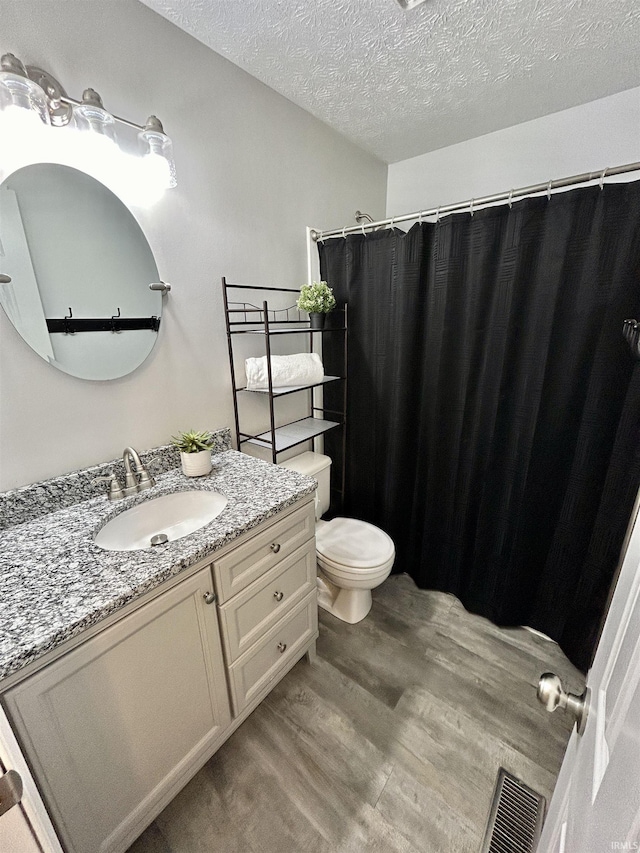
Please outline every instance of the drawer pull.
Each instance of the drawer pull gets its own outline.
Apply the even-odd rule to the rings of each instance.
[[[203,595],[203,596],[205,603],[208,605],[215,603],[216,599],[216,594],[213,592],[208,592]]]
[[[277,647],[278,650],[281,654],[285,652],[288,644],[280,642]]]
[[[283,599],[284,595],[285,594],[281,591],[278,591],[274,592],[273,596],[277,602],[279,602]]]
[[[278,543],[272,543],[270,547],[272,552],[276,554],[280,551],[281,547],[282,546]]]

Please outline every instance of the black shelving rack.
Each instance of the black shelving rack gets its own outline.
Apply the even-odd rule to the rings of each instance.
[[[344,502],[346,436],[348,311],[346,305],[331,311],[332,324],[324,329],[312,329],[305,313],[293,306],[282,309],[271,309],[266,298],[261,306],[229,300],[229,291],[243,291],[288,293],[299,296],[299,288],[272,287],[230,283],[223,276],[222,285],[232,387],[237,446],[240,451],[245,443],[269,449],[275,465],[280,454],[293,447],[315,439],[334,429],[340,429],[342,434],[341,472],[332,478],[340,497],[340,504]],[[313,351],[314,335],[330,335],[343,334],[343,361],[341,375],[325,376],[321,382],[301,386],[277,388],[273,386],[271,364],[271,338],[281,335],[302,335],[306,337],[305,345],[309,352]],[[234,338],[239,335],[250,335],[262,337],[267,369],[268,388],[256,391],[237,386],[234,358]],[[241,431],[238,394],[245,393],[262,395],[268,399],[269,429],[256,435]],[[276,402],[279,397],[308,391],[309,414],[302,418],[276,427]],[[342,382],[342,411],[329,410],[324,406],[315,405],[314,390],[336,382]]]

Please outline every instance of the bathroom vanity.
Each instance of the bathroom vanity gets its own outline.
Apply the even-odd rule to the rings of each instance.
[[[317,636],[313,480],[231,451],[215,454],[213,475],[196,482],[198,488],[220,490],[230,501],[224,512],[203,529],[159,548],[125,552],[101,551],[92,541],[95,530],[132,502],[192,486],[175,470],[159,475],[157,487],[114,508],[104,498],[89,500],[7,529],[0,537],[2,589],[15,630],[3,628],[0,635],[1,699],[67,853],[110,853],[123,852],[302,656],[313,658]],[[27,586],[15,581],[21,572]]]

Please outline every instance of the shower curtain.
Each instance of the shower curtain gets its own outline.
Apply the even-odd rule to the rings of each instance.
[[[454,593],[467,608],[503,626],[528,625],[556,639],[578,667],[588,669],[640,477],[640,369],[622,335],[622,320],[640,315],[640,186],[640,182],[587,188],[447,217],[434,224],[415,224],[408,233],[392,229],[328,240],[319,244],[322,277],[349,306],[346,513],[379,525],[393,537],[398,552],[394,571],[409,573],[420,587]],[[330,374],[341,358],[325,335],[325,370]],[[340,441],[327,435],[327,453],[339,458]],[[326,387],[325,406],[339,410],[338,402]]]

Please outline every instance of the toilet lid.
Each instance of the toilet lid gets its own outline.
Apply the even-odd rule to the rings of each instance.
[[[316,549],[320,555],[337,564],[360,568],[373,568],[382,564],[393,557],[395,550],[393,542],[389,536],[377,527],[366,522],[349,518],[338,517],[321,525],[316,529]]]

